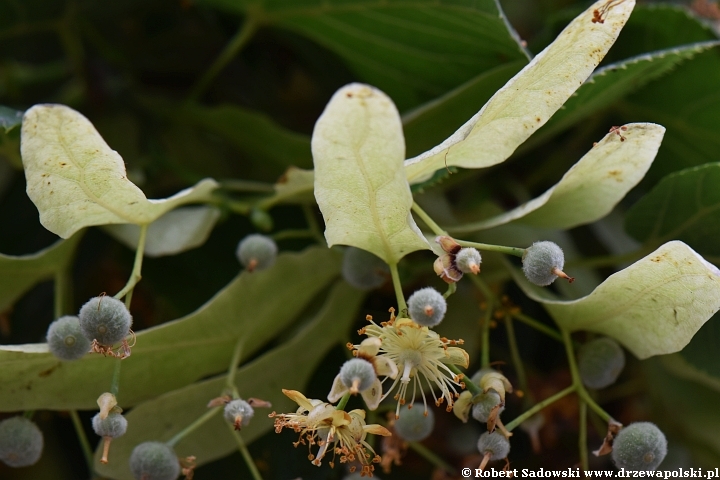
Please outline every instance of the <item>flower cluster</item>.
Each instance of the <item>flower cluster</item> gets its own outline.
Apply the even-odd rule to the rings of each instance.
[[[367,335],[376,344],[380,341],[375,352],[368,352],[366,341],[359,345],[352,346],[358,356],[374,353],[372,360],[374,364],[393,365],[388,369],[399,373],[395,375],[387,375],[383,382],[390,378],[394,381],[382,396],[383,400],[399,386],[397,393],[393,397],[397,402],[396,417],[399,417],[400,406],[405,404],[409,386],[412,382],[411,406],[418,389],[422,395],[425,412],[427,409],[427,403],[421,379],[428,385],[437,407],[447,400],[447,411],[451,410],[455,399],[464,386],[460,378],[450,369],[449,365],[458,365],[467,368],[469,363],[469,356],[463,349],[455,346],[462,344],[462,340],[449,340],[440,336],[427,327],[422,327],[408,318],[396,318],[392,312],[390,320],[379,325],[374,322],[371,316],[366,317],[371,324],[361,329],[358,333]],[[439,394],[435,393],[435,388],[439,389]]]
[[[300,444],[308,445],[310,451],[309,458],[313,464],[319,466],[329,450],[335,454],[329,465],[334,466],[335,455],[340,455],[340,463],[360,462],[362,475],[372,476],[374,469],[373,463],[380,463],[380,458],[365,440],[367,433],[389,436],[390,432],[384,427],[376,424],[366,425],[364,410],[353,410],[349,412],[337,409],[331,405],[316,399],[308,399],[298,391],[283,389],[283,393],[299,405],[295,414],[278,414],[274,412],[269,416],[275,418],[275,430],[277,434],[284,428],[290,428],[300,434],[296,447]],[[320,446],[316,454],[312,453],[312,445]],[[349,469],[354,472],[355,467]]]

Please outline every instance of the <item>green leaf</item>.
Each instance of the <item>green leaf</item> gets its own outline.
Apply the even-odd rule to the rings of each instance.
[[[118,400],[123,407],[128,407],[171,390],[176,389],[226,369],[239,334],[247,337],[247,346],[242,358],[248,358],[266,343],[289,325],[320,291],[339,274],[341,260],[338,254],[328,249],[310,248],[299,254],[281,254],[273,267],[253,273],[243,272],[202,307],[187,316],[138,333],[132,356],[123,361]],[[113,359],[94,354],[73,362],[61,362],[47,352],[47,344],[0,346],[0,411],[88,409],[95,409],[97,396],[109,389],[114,367]],[[302,278],[303,282],[287,282],[287,278]]]
[[[480,168],[492,166],[505,160],[534,132],[544,124],[567,100],[589,76],[605,55],[614,42],[633,9],[635,2],[628,0],[613,7],[607,12],[604,23],[592,23],[594,11],[606,4],[606,0],[599,0],[569,24],[553,43],[540,53],[519,73],[490,99],[481,110],[442,143],[423,154],[407,160],[408,178],[411,183],[416,183],[429,177],[435,171],[448,165],[469,168]]]
[[[18,298],[35,285],[40,282],[51,278],[70,264],[74,258],[75,248],[82,237],[80,233],[67,240],[61,240],[49,247],[34,254],[19,256],[12,256],[0,254],[0,311],[4,311],[15,302]]]
[[[339,55],[360,79],[386,92],[402,111],[437,97],[483,72],[503,64],[524,58],[525,54],[496,2],[492,0],[478,0],[471,2],[416,0],[412,2],[379,2],[375,0],[345,0],[341,1],[305,0],[301,2],[294,0],[200,0],[199,4],[212,6],[257,17],[260,24],[277,26],[300,33]]]
[[[298,406],[281,393],[281,389],[303,389],[314,370],[330,348],[344,342],[365,294],[340,281],[333,288],[325,304],[315,318],[292,339],[239,369],[234,380],[242,398],[256,397],[272,402],[272,411],[283,412],[295,411]],[[226,386],[224,375],[176,390],[137,406],[126,416],[130,425],[142,425],[142,428],[129,428],[127,434],[113,441],[111,449],[111,462],[105,466],[99,463],[102,447],[97,448],[95,467],[101,475],[124,480],[133,478],[128,469],[128,460],[133,448],[141,442],[153,440],[166,441],[207,411],[207,403],[221,394]],[[237,446],[220,412],[202,426],[177,444],[176,451],[180,457],[192,455],[197,456],[197,464],[201,465],[225,456],[237,450]],[[273,420],[266,417],[270,410],[258,408],[252,421],[241,431],[244,442],[250,443],[273,428]]]
[[[685,347],[699,329],[720,307],[720,271],[682,242],[674,241],[665,244],[655,251],[625,269],[610,276],[588,296],[572,301],[557,300],[548,290],[530,284],[518,270],[512,269],[514,279],[527,295],[541,303],[558,324],[569,331],[588,330],[615,338],[639,358],[643,359],[651,356],[677,352]]]
[[[143,102],[148,107],[171,121],[202,129],[219,136],[245,154],[255,162],[268,162],[284,167],[293,166],[309,168],[311,164],[310,139],[305,135],[291,131],[277,124],[265,114],[251,111],[232,105],[223,105],[215,107],[207,107],[195,104],[186,104],[179,107],[174,103],[153,100]]]
[[[713,379],[711,383],[715,386],[720,385],[720,357],[717,351],[717,346],[720,341],[720,314],[715,314],[701,329],[698,333],[684,349],[679,354],[683,360],[704,377]]]
[[[714,376],[708,373],[687,360],[686,359],[685,351],[690,345],[687,346],[681,353],[659,357],[659,360],[667,371],[678,377],[698,383],[715,390],[720,393],[720,377]],[[709,353],[708,357],[717,357],[714,347]],[[717,364],[717,358],[711,358],[710,362]],[[694,339],[703,335],[700,332]],[[717,339],[712,338],[713,342]],[[707,321],[706,325],[711,323]]]
[[[647,387],[652,395],[654,402],[660,409],[660,417],[676,436],[683,439],[696,457],[703,458],[712,457],[711,463],[705,463],[706,468],[715,468],[720,457],[720,436],[716,435],[720,428],[720,417],[717,413],[717,409],[720,402],[720,393],[699,383],[675,375],[676,371],[664,368],[666,363],[662,357],[648,362],[643,362],[643,371],[645,375]]]
[[[694,58],[683,63],[682,67],[666,75],[639,91],[627,97],[617,107],[624,118],[642,118],[643,120],[663,124],[668,130],[663,145],[649,174],[650,178],[657,180],[670,173],[686,168],[717,161],[720,148],[720,136],[716,135],[720,128],[720,97],[717,93],[717,86],[720,82],[720,59],[719,50],[715,48],[699,54]]]
[[[381,91],[363,84],[351,84],[337,91],[316,124],[312,139],[312,148],[315,166],[315,195],[326,224],[325,236],[329,246],[337,244],[351,245],[372,252],[389,264],[396,264],[405,254],[429,247],[410,214],[413,200],[403,166],[405,149],[400,117],[392,101]]]
[[[637,123],[624,126],[616,133],[609,133],[569,170],[557,184],[538,197],[512,210],[486,220],[448,229],[452,233],[465,233],[493,227],[515,221],[532,226],[553,229],[566,229],[593,222],[607,215],[614,207],[643,177],[654,160],[666,129],[656,124]]]
[[[564,105],[522,148],[526,149],[543,142],[551,137],[599,111],[611,108],[613,104],[629,94],[642,88],[652,81],[666,75],[682,63],[701,52],[719,45],[718,41],[710,41],[644,54],[599,68]]]
[[[717,258],[720,254],[720,244],[716,241],[720,235],[720,191],[717,187],[720,183],[720,163],[714,163],[683,170],[667,176],[633,206],[626,214],[625,223],[626,231],[639,241],[651,244],[656,244],[673,239],[681,240],[700,252]]]
[[[144,253],[146,257],[156,257],[177,254],[200,246],[205,243],[220,216],[220,212],[216,207],[194,206],[192,207],[182,207],[168,212],[149,225],[146,236],[146,241]],[[137,247],[140,234],[140,227],[132,224],[106,225],[103,230],[134,251]]]
[[[127,179],[123,159],[108,146],[90,122],[84,116],[67,106],[49,105],[35,105],[26,112],[23,120],[21,150],[27,181],[27,193],[38,209],[43,226],[63,238],[68,238],[76,231],[87,226],[121,223],[148,224],[179,205],[202,201],[217,187],[216,181],[207,179],[202,181],[192,188],[184,190],[169,198],[160,200],[148,200],[140,189]]]
[[[22,123],[23,112],[8,108],[9,107],[0,106],[0,126],[5,134],[9,132]]]

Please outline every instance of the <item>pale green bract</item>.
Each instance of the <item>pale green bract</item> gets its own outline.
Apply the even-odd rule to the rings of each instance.
[[[207,239],[220,216],[220,212],[217,208],[202,206],[191,206],[176,209],[168,212],[148,226],[144,253],[145,257],[157,257],[177,254],[201,246]],[[132,224],[122,224],[120,225],[109,225],[104,228],[113,237],[133,250],[137,249],[140,233],[140,227]]]
[[[604,23],[593,23],[594,11],[606,5],[608,0],[599,0],[571,22],[555,40],[491,98],[482,109],[442,143],[428,151],[405,162],[409,182],[414,184],[428,179],[436,170],[450,166],[469,168],[484,168],[503,162],[534,132],[543,125],[588,78],[612,46],[635,6],[635,0],[626,0],[610,8],[604,18]]]
[[[642,179],[652,163],[660,146],[665,130],[661,125],[647,123],[635,123],[626,125],[616,132],[609,133],[566,173],[558,183],[540,196],[510,211],[483,221],[447,229],[453,233],[463,233],[490,228],[515,221],[532,226],[544,228],[565,229],[593,222],[607,215],[618,202]]]
[[[41,225],[62,238],[68,238],[75,232],[86,226],[124,223],[149,224],[170,210],[184,204],[202,201],[217,187],[217,183],[210,179],[203,180],[193,187],[182,191],[166,199],[148,200],[142,191],[126,177],[125,165],[120,155],[108,146],[88,119],[78,112],[66,106],[48,104],[34,106],[24,114],[21,135],[21,151],[27,182],[27,194],[39,210]]]
[[[720,271],[681,241],[673,241],[665,244],[652,253],[623,270],[610,276],[589,295],[573,301],[562,301],[546,290],[532,285],[515,269],[511,269],[515,281],[529,297],[541,303],[558,324],[569,331],[587,330],[613,337],[641,359],[676,352],[682,349],[709,318],[720,309]]]
[[[389,264],[396,264],[404,255],[417,250],[430,248],[409,212],[413,201],[403,166],[405,147],[400,117],[394,104],[384,93],[370,86],[362,84],[350,84],[337,91],[316,124],[312,139],[312,149],[315,167],[315,196],[325,221],[325,235],[329,246],[340,244],[358,247],[373,253]]]

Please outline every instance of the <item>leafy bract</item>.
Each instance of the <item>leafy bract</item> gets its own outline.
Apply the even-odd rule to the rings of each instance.
[[[203,206],[180,207],[165,214],[149,225],[146,235],[146,240],[144,254],[149,257],[156,257],[176,254],[202,245],[207,239],[220,216],[220,212],[217,208]],[[137,249],[140,232],[140,227],[132,224],[106,225],[105,230],[118,240],[133,250]]]
[[[627,0],[608,9],[603,23],[593,21],[595,11],[607,4],[608,0],[599,0],[570,23],[554,42],[539,54],[521,71],[491,98],[480,111],[441,144],[422,154],[406,161],[409,182],[415,183],[425,180],[437,170],[446,166],[473,168],[489,167],[505,160],[535,131],[543,125],[565,102],[589,76],[611,47],[628,18],[635,4],[634,0]]]
[[[475,0],[471,2],[439,2],[435,0],[414,0],[410,2],[379,2],[375,0],[350,0],[336,1],[314,0],[199,0],[198,4],[210,5],[240,13],[262,25],[270,25],[294,31],[339,55],[358,78],[381,89],[394,99],[400,110],[408,109],[438,96],[481,73],[502,64],[524,58],[525,53],[519,44],[519,40],[507,22],[496,0]]]
[[[524,58],[503,64],[482,73],[452,90],[433,100],[425,103],[413,110],[403,114],[403,123],[408,156],[414,156],[432,148],[449,136],[478,111],[478,106],[485,104],[492,96],[529,62]]]
[[[22,120],[23,112],[8,108],[9,107],[0,106],[0,127],[3,131],[3,133],[7,133],[13,129],[21,124]]]
[[[332,346],[343,343],[364,295],[344,282],[339,282],[334,286],[321,310],[312,321],[290,340],[238,370],[235,379],[241,398],[255,397],[272,402],[272,411],[283,412],[295,411],[297,406],[281,393],[282,388],[302,390],[318,364]],[[100,474],[119,479],[132,479],[128,467],[128,459],[134,447],[141,442],[152,440],[166,441],[207,411],[207,403],[224,391],[226,377],[224,375],[173,391],[137,406],[126,416],[130,425],[142,425],[142,428],[128,429],[127,434],[112,441],[112,461],[106,465],[99,464],[102,446],[97,449],[95,466]],[[237,450],[237,445],[222,414],[219,413],[205,424],[181,440],[175,451],[182,457],[193,455],[197,457],[197,464],[202,465]],[[249,443],[273,428],[273,420],[266,417],[270,410],[258,408],[251,423],[242,429],[243,440]]]
[[[247,358],[289,325],[320,291],[339,274],[340,255],[326,248],[310,248],[299,254],[280,254],[274,267],[262,271],[242,273],[202,307],[185,317],[137,333],[137,342],[130,357],[123,361],[118,400],[124,408],[226,369],[239,334],[248,339],[242,358]],[[96,408],[95,399],[108,389],[114,366],[112,359],[95,354],[73,362],[61,362],[47,352],[47,344],[0,346],[0,411],[15,411],[38,408],[55,410]],[[286,280],[289,278],[302,278],[303,282]]]
[[[274,185],[274,195],[262,201],[260,206],[267,207],[277,204],[286,203],[304,203],[313,202],[314,171],[301,169],[296,167],[290,167]]]
[[[329,246],[336,244],[350,245],[370,251],[389,264],[395,264],[407,253],[429,247],[410,214],[413,200],[403,167],[404,142],[400,117],[392,101],[382,92],[368,85],[350,84],[336,92],[315,126],[312,139],[312,148],[315,166],[315,196],[324,218],[326,227],[325,234]]]
[[[625,226],[627,232],[641,242],[657,243],[671,239],[680,239],[702,253],[720,257],[720,244],[717,240],[720,236],[720,163],[712,163],[701,166],[687,169],[668,175],[630,209],[626,215]]]
[[[25,292],[41,281],[53,278],[53,276],[68,267],[74,258],[75,248],[82,237],[80,233],[67,240],[61,240],[49,247],[34,254],[19,256],[13,256],[0,254],[0,312],[4,310],[11,305]]]
[[[561,327],[570,331],[587,330],[613,337],[641,359],[651,356],[677,352],[682,349],[709,318],[720,309],[720,271],[682,242],[674,241],[665,244],[652,253],[623,270],[610,276],[588,296],[572,301],[557,300],[547,289],[541,289],[529,283],[519,271],[512,269],[515,280],[528,296],[540,302]]]
[[[90,122],[78,112],[66,106],[49,104],[34,106],[26,112],[23,120],[21,140],[21,150],[27,182],[27,193],[38,209],[41,223],[49,230],[66,239],[79,229],[88,226],[121,223],[148,224],[177,206],[203,200],[216,188],[216,182],[208,179],[202,181],[192,188],[184,190],[169,198],[160,200],[148,200],[140,189],[127,179],[123,159],[108,146]]]
[[[643,177],[649,168],[660,146],[665,130],[661,125],[638,123],[624,126],[616,132],[610,132],[564,175],[561,180],[542,195],[506,213],[481,221],[448,229],[453,233],[464,233],[493,227],[515,221],[532,226],[556,229],[566,229],[593,222],[609,213],[612,209]]]

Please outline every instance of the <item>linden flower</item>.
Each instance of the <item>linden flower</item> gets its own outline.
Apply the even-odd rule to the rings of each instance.
[[[275,418],[275,430],[277,434],[284,428],[290,428],[300,434],[299,441],[294,443],[295,448],[300,444],[308,444],[310,450],[315,443],[320,447],[316,455],[310,453],[308,457],[313,465],[320,466],[328,450],[333,451],[334,455],[340,454],[340,463],[359,461],[362,467],[361,475],[371,476],[374,469],[373,463],[380,463],[380,458],[365,440],[368,433],[386,436],[392,435],[385,427],[375,424],[365,425],[365,410],[353,410],[349,412],[338,410],[329,404],[316,399],[308,399],[298,391],[282,389],[283,393],[299,405],[298,410],[293,414],[278,414],[274,412],[268,416]],[[329,464],[334,468],[334,458]],[[356,469],[351,466],[351,472]]]
[[[372,317],[366,317],[372,323],[360,330],[358,334],[366,334],[370,338],[378,338],[381,342],[378,357],[387,359],[396,365],[400,376],[394,377],[394,381],[382,398],[386,398],[399,383],[399,389],[393,398],[398,401],[395,418],[399,418],[400,406],[405,404],[408,387],[412,381],[413,385],[412,402],[418,389],[422,394],[424,407],[427,412],[427,404],[420,377],[424,377],[438,406],[447,401],[447,411],[452,410],[453,403],[464,386],[448,365],[458,365],[467,368],[469,364],[469,356],[462,348],[451,346],[464,343],[462,340],[455,341],[440,337],[437,333],[406,318],[396,319],[391,312],[391,320],[378,325],[372,321]],[[439,388],[440,394],[436,395],[434,387]]]

